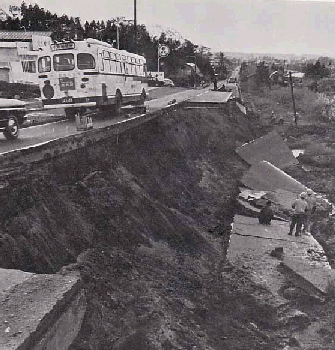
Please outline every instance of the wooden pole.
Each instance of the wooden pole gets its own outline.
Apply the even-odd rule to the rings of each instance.
[[[157,70],[158,73],[160,70],[160,65],[159,67],[160,63],[159,60],[160,62],[160,44],[158,44],[157,53],[158,60],[157,61],[157,67],[158,65]]]
[[[134,0],[134,43],[135,53],[137,53],[137,0]]]
[[[297,124],[297,116],[295,102],[293,88],[293,84],[291,70],[289,73],[289,77],[291,89],[292,101],[293,105],[294,119],[295,124]]]

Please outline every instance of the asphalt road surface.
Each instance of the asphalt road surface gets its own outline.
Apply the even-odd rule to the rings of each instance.
[[[9,141],[1,134],[0,139],[0,154],[24,148],[30,147],[34,145],[46,143],[46,142],[86,131],[77,131],[74,120],[63,120],[61,121],[55,122],[37,126],[33,126],[21,129],[19,138],[17,140]],[[187,90],[179,91],[175,93],[170,93],[174,90],[169,90],[169,95],[147,101],[145,104],[149,110],[149,112],[153,112],[168,106],[171,101],[175,99],[177,104],[194,96],[206,93],[210,89],[208,88],[197,90]],[[93,120],[94,129],[98,129],[117,123],[126,121],[125,117],[115,117],[109,118],[105,116],[95,116]]]

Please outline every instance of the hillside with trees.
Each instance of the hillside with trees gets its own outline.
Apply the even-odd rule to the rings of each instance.
[[[172,37],[163,32],[158,36],[151,36],[144,24],[137,24],[136,29],[132,20],[124,21],[119,24],[119,48],[145,56],[147,59],[148,70],[157,71],[158,47],[159,44],[167,45],[171,51],[169,55],[162,60],[163,69],[167,75],[173,75],[188,62],[196,63],[203,74],[209,77],[213,77],[214,72],[210,63],[210,59],[212,55],[209,51],[204,52],[203,47],[196,45],[188,40],[184,40],[179,37]],[[65,14],[60,16],[38,6],[37,4],[33,5],[22,2],[21,7],[21,19],[17,19],[8,18],[4,21],[0,21],[0,30],[29,31],[48,31],[52,32],[52,39],[59,41],[64,39],[81,40],[88,38],[94,38],[111,44],[116,46],[117,36],[117,28],[118,18],[106,20],[93,20],[89,22],[82,23],[79,17],[70,17]],[[224,70],[224,66],[219,69]]]

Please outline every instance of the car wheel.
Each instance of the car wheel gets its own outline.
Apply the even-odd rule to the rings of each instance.
[[[17,139],[19,135],[19,129],[20,129],[17,117],[12,115],[12,116],[9,117],[7,126],[3,133],[6,139],[11,140]]]

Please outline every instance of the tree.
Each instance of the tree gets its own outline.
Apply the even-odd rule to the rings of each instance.
[[[259,63],[256,68],[256,78],[258,86],[265,85],[268,87],[270,87],[269,68],[265,63],[264,61],[263,61]]]

